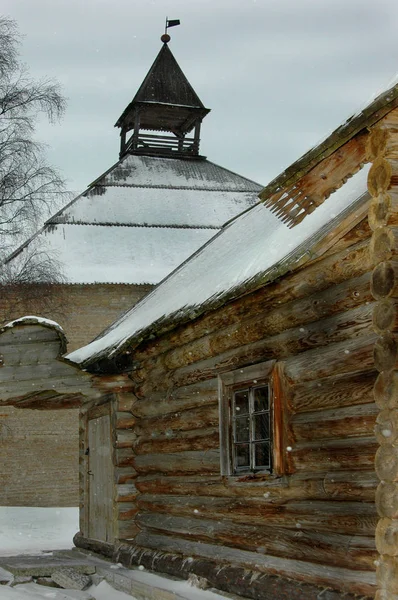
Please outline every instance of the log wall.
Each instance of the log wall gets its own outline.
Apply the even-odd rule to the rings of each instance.
[[[376,456],[375,468],[380,481],[377,489],[376,504],[379,517],[376,533],[376,543],[380,556],[377,562],[377,575],[378,585],[377,600],[398,600],[398,447],[398,410],[397,391],[398,369],[397,332],[398,315],[397,296],[398,212],[398,114],[393,110],[371,134],[368,143],[369,160],[373,162],[368,179],[368,189],[372,197],[369,213],[369,222],[373,232],[370,246],[373,260],[375,266],[372,275],[372,291],[375,301],[373,315],[374,328],[379,335],[374,348],[374,361],[379,374],[375,383],[374,394],[379,411],[376,423],[376,435],[379,446]]]
[[[378,519],[374,499],[377,482],[373,461],[378,444],[373,433],[378,410],[372,392],[376,376],[372,354],[377,337],[372,322],[376,302],[371,293],[370,228],[363,220],[320,258],[283,279],[227,305],[138,348],[133,357],[137,367],[131,376],[136,386],[126,405],[135,419],[134,436],[129,436],[125,446],[134,472],[137,534],[129,561],[139,563],[146,552],[157,558],[163,552],[170,557],[169,573],[176,574],[171,565],[177,555],[205,560],[216,557],[223,564],[292,579],[320,589],[332,588],[342,593],[375,597],[375,528]],[[218,374],[274,358],[282,371],[281,391],[286,406],[283,416],[284,437],[283,460],[286,469],[282,477],[266,476],[220,477]],[[250,589],[244,590],[249,597],[269,598],[265,595],[250,596]],[[161,569],[168,571],[165,558]]]

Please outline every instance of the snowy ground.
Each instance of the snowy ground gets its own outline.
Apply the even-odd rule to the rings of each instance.
[[[78,508],[37,508],[15,507],[0,507],[0,556],[39,553],[48,550],[68,549],[73,547],[73,536],[79,530]]]
[[[73,536],[78,530],[78,508],[46,508],[0,507],[0,556],[7,556],[23,554],[39,554],[53,550],[68,549],[73,547]],[[77,597],[98,600],[137,600],[133,596],[114,590],[106,581],[102,581],[99,585],[90,587],[86,592],[79,592],[80,596],[73,596],[76,592],[54,588],[46,587],[30,583],[12,587],[0,585],[0,600],[71,600]],[[225,596],[193,587],[184,581],[173,581],[145,571],[136,571],[135,580],[155,587],[164,589],[176,594],[176,598],[192,600],[225,600]]]

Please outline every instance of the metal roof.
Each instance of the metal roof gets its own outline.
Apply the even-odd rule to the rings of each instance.
[[[261,186],[206,160],[188,160],[126,155],[79,196],[48,220],[42,229],[12,254],[7,262],[20,260],[32,244],[37,244],[58,262],[66,283],[82,284],[87,283],[156,284],[205,243],[229,220],[257,202]]]

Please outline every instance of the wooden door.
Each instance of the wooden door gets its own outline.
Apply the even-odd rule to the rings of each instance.
[[[88,538],[113,544],[114,538],[113,515],[113,475],[112,454],[110,414],[88,420],[88,443],[89,449],[88,472],[88,500],[89,504],[88,517]]]

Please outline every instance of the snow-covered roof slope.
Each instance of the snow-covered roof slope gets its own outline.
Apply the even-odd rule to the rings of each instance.
[[[181,160],[173,158],[166,158],[149,156],[127,155],[93,184],[109,186],[110,185],[142,187],[154,187],[176,189],[199,189],[211,191],[221,190],[230,191],[246,191],[259,192],[262,188],[256,183],[207,160]]]
[[[110,186],[106,187],[95,186],[84,196],[80,197],[79,201],[66,208],[60,215],[52,218],[50,222],[54,224],[59,223],[107,225],[107,224],[133,226],[173,226],[218,229],[226,222],[244,210],[253,203],[253,192],[247,192],[215,191],[210,193],[205,190],[197,189],[193,190],[152,188],[141,188],[133,193],[131,187]]]
[[[156,284],[207,241],[226,222],[257,202],[261,186],[204,159],[182,159],[147,156],[127,155],[97,180],[83,193],[47,221],[43,228],[9,257],[10,262],[28,250],[33,240],[59,263],[64,282],[77,284],[90,283]]]
[[[267,282],[289,270],[329,231],[333,229],[345,211],[352,211],[356,206],[355,201],[366,193],[366,179],[369,168],[365,166],[329,197],[324,204],[293,229],[289,228],[260,203],[235,219],[186,262],[179,267],[155,289],[105,331],[101,336],[86,346],[73,352],[67,356],[69,360],[81,365],[87,366],[104,358],[110,359],[123,350],[126,345],[136,342],[163,327],[186,321],[230,298],[236,290],[248,285]]]
[[[50,231],[45,231],[41,234],[45,241],[50,238],[52,252],[54,252],[58,262],[63,264],[63,273],[68,283],[76,284],[83,283],[95,283],[156,284],[166,276],[214,235],[214,229],[194,229],[190,228],[106,226],[60,224]]]

